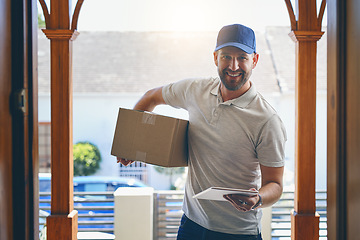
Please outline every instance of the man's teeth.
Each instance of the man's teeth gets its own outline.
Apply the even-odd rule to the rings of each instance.
[[[232,77],[237,77],[241,75],[241,73],[235,73],[233,74],[228,72],[227,74]]]

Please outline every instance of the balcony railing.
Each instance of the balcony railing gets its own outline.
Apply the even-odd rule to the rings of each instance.
[[[101,232],[114,233],[114,197],[113,192],[74,192],[74,207],[78,212],[78,232]],[[153,240],[167,240],[176,239],[176,235],[182,214],[181,205],[182,207],[183,191],[154,191],[153,218]],[[290,239],[291,231],[291,227],[290,212],[293,208],[294,200],[294,193],[290,191],[284,191],[282,198],[271,208],[271,222],[266,223],[271,227],[271,238],[264,236],[264,239],[281,240],[285,240]],[[326,191],[316,191],[316,203],[317,211],[320,215],[320,239],[327,239],[326,196]],[[40,212],[42,213],[39,220],[41,229],[45,221],[46,216],[50,213],[50,193],[40,193]]]
[[[181,203],[179,206],[179,199],[183,199],[183,192],[179,191],[157,191],[154,195],[154,239],[165,240],[176,239],[176,234],[180,221],[182,212],[181,211]],[[284,240],[290,239],[291,233],[291,224],[290,213],[294,205],[294,192],[290,191],[285,191],[282,197],[276,204],[272,206],[271,213],[271,222],[266,223],[271,225],[271,239]],[[316,203],[317,211],[320,215],[320,239],[327,239],[326,191],[320,190],[316,192]]]
[[[294,191],[285,191],[280,199],[277,203],[272,206],[272,212],[271,210],[272,215],[271,222],[271,240],[290,240],[291,230],[291,222],[290,215],[291,211],[294,207]],[[316,209],[320,216],[320,230],[319,232],[320,240],[324,240],[327,239],[327,196],[326,191],[322,190],[317,190],[316,195]]]
[[[114,229],[114,197],[113,192],[74,192],[74,209],[78,211],[78,232],[102,232],[113,233]],[[40,206],[40,213],[39,224],[41,229],[46,221],[46,217],[50,214],[51,206],[51,197],[50,192],[40,192],[40,198],[39,202]]]
[[[156,191],[154,194],[154,220],[153,225],[154,223],[153,238],[155,240],[161,240],[176,239],[177,232],[183,212],[182,211],[182,203],[184,195],[184,191]]]

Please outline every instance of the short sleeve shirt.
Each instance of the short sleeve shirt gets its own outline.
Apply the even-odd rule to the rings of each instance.
[[[210,230],[234,234],[246,234],[255,235],[260,232],[261,209],[253,210],[246,212],[237,211],[228,201],[219,201],[201,200],[193,198],[194,195],[210,187],[223,187],[247,189],[254,188],[259,189],[261,177],[259,164],[270,167],[280,167],[284,165],[284,147],[286,140],[286,133],[282,122],[276,112],[270,105],[256,90],[253,83],[248,91],[238,98],[223,102],[219,89],[220,81],[217,77],[207,79],[187,79],[163,87],[162,94],[166,103],[174,107],[186,109],[189,114],[188,140],[189,152],[188,176],[185,188],[183,211],[189,219]]]

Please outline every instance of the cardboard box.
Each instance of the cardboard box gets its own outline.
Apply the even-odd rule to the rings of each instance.
[[[111,154],[123,158],[130,160],[141,161],[147,163],[165,167],[180,167],[187,166],[187,159],[188,155],[187,146],[187,135],[188,121],[180,119],[168,117],[147,112],[125,109],[120,107],[113,142]]]

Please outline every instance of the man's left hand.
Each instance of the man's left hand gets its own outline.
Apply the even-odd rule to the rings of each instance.
[[[247,196],[239,194],[226,194],[228,195],[224,195],[224,198],[230,202],[234,207],[240,211],[246,212],[252,210],[253,208],[259,200],[259,196],[257,195]],[[256,190],[254,189],[249,189],[252,190]]]

